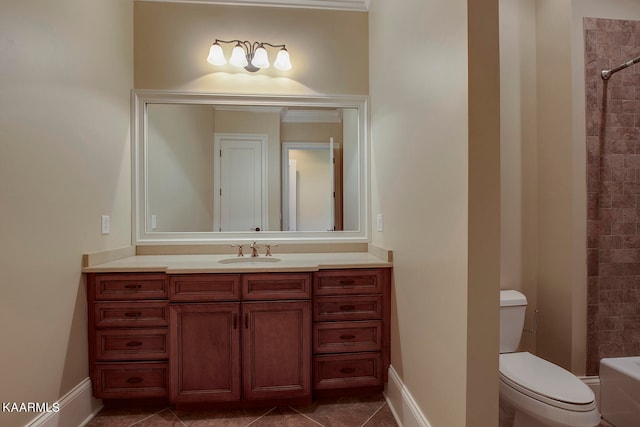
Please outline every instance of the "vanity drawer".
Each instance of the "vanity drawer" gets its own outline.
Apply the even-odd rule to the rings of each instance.
[[[379,269],[355,269],[351,270],[328,270],[316,272],[314,279],[314,295],[318,296],[331,295],[379,294],[381,294],[383,289],[383,272]]]
[[[104,330],[96,331],[95,342],[97,360],[135,360],[168,359],[168,329],[126,329]]]
[[[273,273],[267,274],[246,274],[242,276],[242,296],[243,300],[271,300],[294,299],[309,299],[311,296],[311,274],[307,273],[283,273],[281,274]]]
[[[100,363],[96,365],[95,386],[95,397],[104,399],[117,398],[145,398],[168,397],[168,363],[129,363],[125,364],[111,363]]]
[[[314,321],[330,321],[382,319],[382,295],[366,295],[368,296],[336,297],[319,297],[314,299],[313,313]]]
[[[169,313],[168,308],[168,302],[135,302],[131,303],[121,302],[102,302],[94,304],[95,322],[95,327],[159,327],[168,326]]]
[[[240,275],[220,274],[190,274],[188,275],[176,275],[170,276],[169,297],[171,301],[185,302],[194,301],[231,301],[240,299]]]
[[[314,357],[314,389],[328,389],[358,387],[375,386],[382,384],[382,359],[380,353],[360,353],[358,354],[330,355],[322,355]]]
[[[166,276],[163,274],[155,274],[140,273],[136,274],[96,274],[94,277],[94,284],[93,288],[95,295],[95,300],[132,300],[155,299],[165,299],[168,297]]]
[[[314,325],[313,335],[314,339],[313,348],[314,353],[334,353],[345,352],[378,351],[381,349],[381,338],[382,326],[381,321],[366,321],[362,322],[347,322],[325,323],[318,323]]]

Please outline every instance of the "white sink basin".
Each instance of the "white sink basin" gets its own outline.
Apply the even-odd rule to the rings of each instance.
[[[241,263],[272,263],[281,261],[281,259],[279,258],[269,256],[269,257],[262,256],[262,257],[243,257],[239,257],[227,258],[217,261],[222,264]]]

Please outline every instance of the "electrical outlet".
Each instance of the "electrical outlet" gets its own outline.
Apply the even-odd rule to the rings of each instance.
[[[110,234],[110,217],[107,215],[102,215],[101,218],[101,234],[106,235]]]
[[[153,230],[157,229],[157,215],[153,214],[151,216],[151,229]]]
[[[377,214],[377,230],[378,232],[382,232],[383,230],[383,215],[381,214]]]

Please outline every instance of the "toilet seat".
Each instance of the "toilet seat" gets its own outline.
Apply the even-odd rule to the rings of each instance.
[[[500,379],[507,385],[529,397],[557,408],[578,412],[585,412],[594,410],[596,406],[594,394],[584,383],[571,373],[560,367],[527,352],[500,354]]]

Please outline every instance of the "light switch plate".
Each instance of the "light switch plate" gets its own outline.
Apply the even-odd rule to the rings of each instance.
[[[101,233],[104,235],[110,234],[110,219],[109,215],[102,215],[101,218]]]

